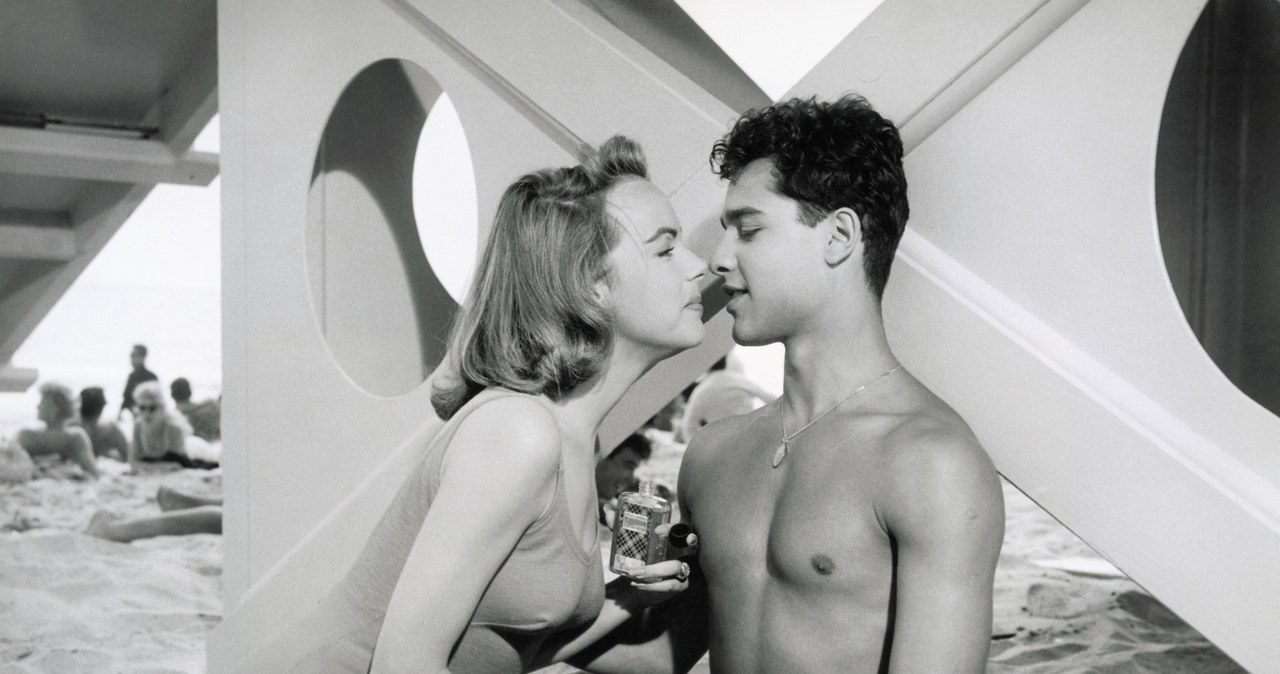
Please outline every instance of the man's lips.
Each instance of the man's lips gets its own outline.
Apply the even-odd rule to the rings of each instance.
[[[732,313],[734,312],[736,301],[748,293],[745,289],[727,286],[722,289],[728,297],[726,305],[726,310]]]

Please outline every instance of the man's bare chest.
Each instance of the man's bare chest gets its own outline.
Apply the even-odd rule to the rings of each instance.
[[[891,566],[890,542],[875,513],[873,482],[851,469],[837,470],[805,460],[797,460],[774,469],[765,461],[762,469],[728,470],[700,490],[693,518],[701,539],[701,562],[709,580],[725,579],[735,583],[771,580],[833,590],[860,584],[870,575],[880,577]]]

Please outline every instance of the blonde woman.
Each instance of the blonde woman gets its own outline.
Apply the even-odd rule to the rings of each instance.
[[[505,191],[469,296],[455,323],[449,356],[435,379],[432,402],[445,427],[421,446],[421,458],[346,577],[302,624],[280,636],[246,671],[337,672],[523,672],[569,657],[649,604],[686,588],[688,566],[673,560],[649,567],[649,583],[621,582],[606,595],[597,538],[595,469],[598,426],[634,381],[662,359],[699,343],[703,336],[700,284],[706,263],[685,247],[674,211],[662,192],[646,179],[645,159],[635,142],[616,136],[575,167],[536,171],[519,179]]]
[[[129,448],[128,461],[133,472],[139,472],[139,462],[170,462],[177,463],[185,468],[212,468],[218,464],[194,456],[189,445],[200,440],[190,435],[190,429],[182,419],[168,411],[164,393],[159,381],[147,381],[137,386],[134,392],[137,413],[133,429],[133,440]]]
[[[44,429],[22,429],[17,435],[17,445],[31,456],[46,454],[58,454],[68,461],[76,463],[88,478],[98,478],[100,474],[95,463],[90,439],[83,429],[69,424],[75,415],[75,403],[69,388],[54,382],[46,382],[40,388],[40,400],[37,407],[37,419],[45,424]]]

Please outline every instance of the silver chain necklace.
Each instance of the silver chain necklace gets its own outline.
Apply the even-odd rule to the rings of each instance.
[[[772,467],[777,468],[786,456],[789,450],[789,442],[823,418],[828,415],[860,393],[875,382],[901,369],[902,365],[900,364],[874,377],[845,398],[795,432],[788,435],[785,428],[786,401],[784,396],[780,405],[780,426],[782,438],[782,442],[775,451],[772,461]]]

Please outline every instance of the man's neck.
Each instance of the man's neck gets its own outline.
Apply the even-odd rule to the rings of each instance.
[[[877,306],[872,310],[831,315],[821,324],[801,334],[793,335],[784,342],[786,350],[783,393],[790,416],[809,418],[822,413],[846,398],[858,389],[899,364],[888,344],[879,310]]]

